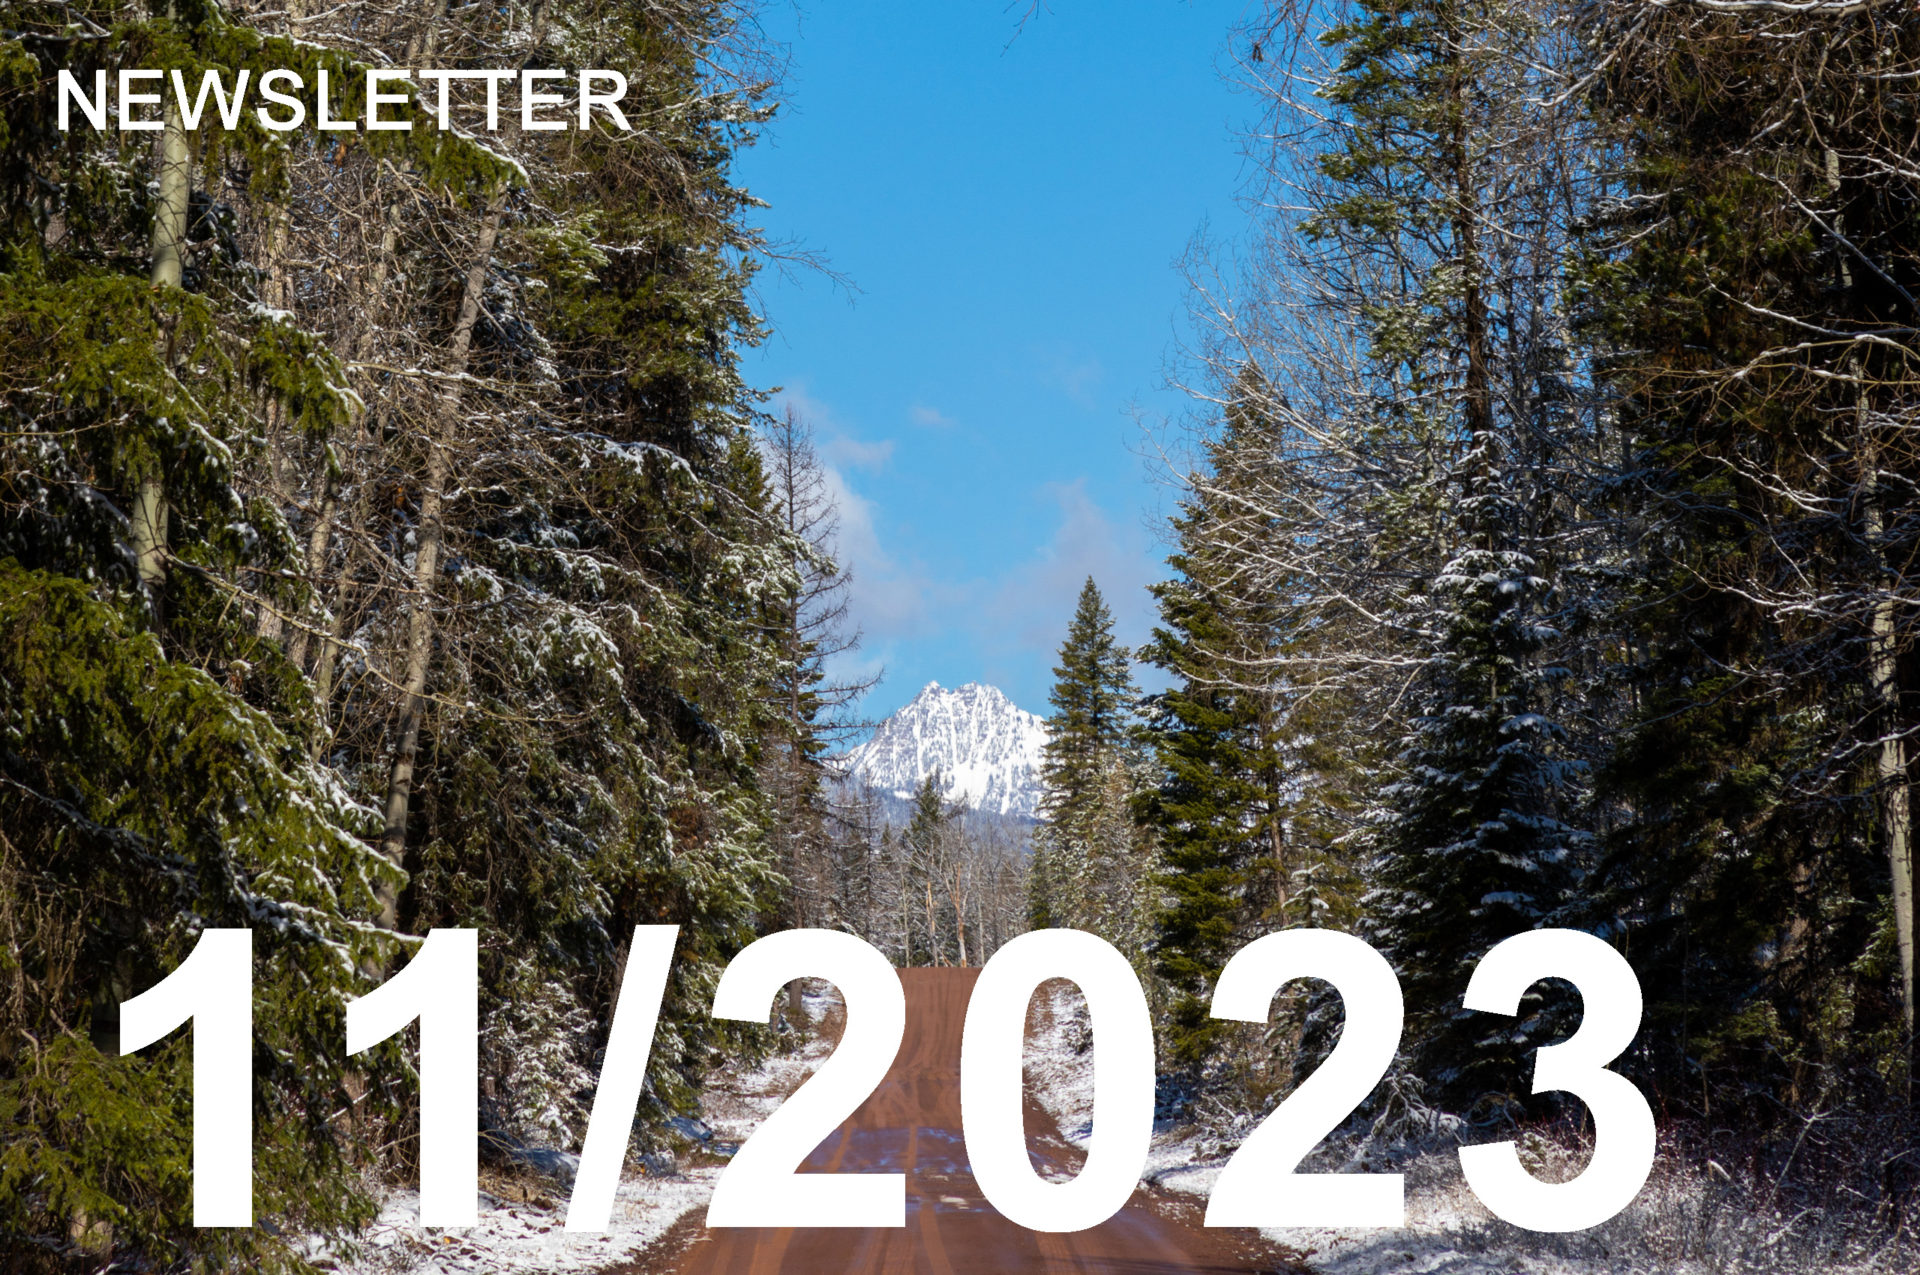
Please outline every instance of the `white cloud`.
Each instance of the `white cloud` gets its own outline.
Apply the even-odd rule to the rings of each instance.
[[[936,408],[924,404],[916,403],[909,408],[909,418],[917,425],[930,428],[948,428],[955,424],[954,420]]]
[[[884,642],[921,631],[928,617],[930,584],[923,566],[898,560],[883,541],[876,519],[876,506],[854,487],[843,470],[832,463],[825,463],[822,471],[840,520],[834,551],[836,557],[852,574],[851,610],[866,639]]]
[[[869,442],[841,433],[817,435],[817,447],[824,462],[857,470],[876,471],[883,469],[891,459],[895,448],[894,439],[883,439]]]
[[[1006,687],[1046,680],[1085,580],[1092,575],[1115,619],[1116,637],[1129,647],[1145,641],[1155,616],[1146,585],[1162,577],[1165,568],[1144,529],[1126,520],[1116,521],[1089,495],[1084,481],[1046,485],[1038,497],[1055,505],[1059,517],[1051,535],[1029,558],[996,575],[960,580],[939,580],[918,560],[902,561],[890,551],[876,522],[876,507],[833,469],[828,475],[842,518],[840,557],[853,569],[852,612],[865,637],[860,660],[863,670],[897,664],[894,653],[937,632],[965,633],[977,664],[965,674]],[[1155,686],[1161,680],[1148,669],[1137,673],[1142,685]]]
[[[780,407],[793,409],[813,430],[824,483],[837,514],[838,529],[831,552],[844,569],[851,573],[850,612],[864,639],[861,650],[841,672],[858,680],[895,639],[922,631],[927,620],[930,585],[925,570],[917,563],[899,561],[886,544],[879,525],[880,509],[857,486],[851,475],[884,471],[893,456],[895,441],[859,439],[841,422],[831,407],[799,387],[790,387],[780,394]]]
[[[820,400],[813,398],[802,386],[789,386],[781,390],[778,401],[782,409],[791,408],[817,430],[838,427],[833,410]]]
[[[1047,484],[1033,493],[1035,502],[1051,506],[1056,518],[1050,535],[1022,561],[965,578],[940,578],[920,559],[900,549],[886,505],[885,474],[893,458],[895,441],[858,439],[824,404],[792,389],[782,396],[813,425],[827,490],[837,509],[839,526],[833,554],[851,574],[850,619],[862,634],[862,647],[837,658],[832,675],[854,682],[901,663],[913,664],[916,647],[943,634],[961,636],[974,667],[951,674],[958,680],[977,677],[1008,688],[1044,685],[1085,579],[1093,576],[1114,616],[1119,641],[1133,646],[1146,639],[1155,613],[1145,586],[1165,574],[1161,551],[1137,519],[1112,517],[1088,491],[1086,480]],[[1159,679],[1142,673],[1141,681],[1156,684]]]
[[[811,396],[802,388],[795,387],[784,390],[779,397],[780,409],[794,411],[812,430],[817,450],[824,464],[837,467],[873,471],[883,469],[893,456],[895,444],[893,439],[864,440],[851,433],[827,404]]]

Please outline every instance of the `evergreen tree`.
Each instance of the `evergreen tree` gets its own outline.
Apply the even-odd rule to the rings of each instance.
[[[1218,972],[1241,946],[1273,928],[1332,920],[1318,877],[1329,855],[1323,807],[1339,800],[1314,768],[1313,739],[1298,727],[1313,711],[1304,690],[1275,676],[1274,661],[1303,638],[1288,628],[1289,612],[1280,592],[1246,569],[1273,530],[1272,520],[1248,509],[1249,472],[1267,432],[1249,416],[1259,410],[1258,378],[1249,378],[1228,405],[1219,435],[1205,441],[1203,471],[1189,478],[1189,496],[1171,522],[1177,548],[1168,560],[1176,578],[1151,586],[1162,619],[1141,656],[1174,677],[1174,686],[1150,699],[1142,736],[1152,751],[1158,778],[1138,795],[1135,811],[1159,835],[1164,901],[1155,914],[1155,970],[1170,988],[1169,1056],[1182,1067],[1197,1067],[1214,1055],[1231,1026],[1209,1015]]]
[[[1580,610],[1562,575],[1586,546],[1564,530],[1582,490],[1566,481],[1566,462],[1591,454],[1590,419],[1579,411],[1581,374],[1559,281],[1582,188],[1573,176],[1585,139],[1555,95],[1565,58],[1550,13],[1504,0],[1354,0],[1321,39],[1333,59],[1314,87],[1328,109],[1298,108],[1318,153],[1317,173],[1301,182],[1305,215],[1287,231],[1288,268],[1307,273],[1283,303],[1330,319],[1285,319],[1305,357],[1277,349],[1268,377],[1287,374],[1284,385],[1253,391],[1268,412],[1275,459],[1249,498],[1277,524],[1254,556],[1307,642],[1274,655],[1275,668],[1311,670],[1305,681],[1376,724],[1334,730],[1362,758],[1397,734],[1401,740],[1372,808],[1370,922],[1407,986],[1412,1064],[1457,1103],[1522,1084],[1521,1054],[1541,1025],[1528,1020],[1505,1047],[1485,1048],[1457,1007],[1468,970],[1493,943],[1561,914],[1576,848],[1581,769],[1560,719],[1569,712],[1560,647]]]
[[[908,913],[917,917],[917,931],[909,927],[908,964],[948,964],[940,883],[949,853],[948,839],[950,816],[941,793],[941,777],[937,771],[925,775],[913,798],[909,822],[900,839],[904,868],[902,893]]]
[[[1042,835],[1032,837],[1027,882],[1026,915],[1029,929],[1051,928],[1063,923],[1055,919],[1055,912],[1052,858],[1048,848],[1048,838]]]
[[[906,895],[901,848],[896,830],[890,821],[881,825],[873,853],[874,868],[873,921],[864,936],[885,952],[897,967],[909,965],[908,940],[904,899]]]
[[[400,945],[370,922],[399,873],[367,849],[373,810],[306,752],[314,708],[301,671],[255,624],[255,613],[294,610],[303,595],[291,526],[252,480],[272,459],[272,431],[321,446],[347,428],[357,408],[338,356],[289,313],[264,305],[226,198],[284,198],[290,177],[286,143],[245,116],[241,129],[186,132],[168,107],[151,161],[144,133],[56,129],[51,89],[56,71],[175,65],[194,84],[203,68],[329,70],[342,83],[365,69],[332,49],[264,34],[202,4],[178,4],[163,18],[107,6],[13,6],[0,52],[0,420],[0,845],[0,924],[13,957],[0,1027],[0,1105],[9,1126],[0,1167],[0,1265],[40,1268],[69,1239],[150,1265],[282,1270],[298,1267],[301,1233],[340,1234],[372,1216],[352,1149],[335,1116],[353,1105],[339,1047],[342,1003],[366,990],[357,971],[386,962]],[[126,1061],[118,1056],[117,1007],[177,966],[206,927],[254,930],[256,1229],[201,1231],[190,1225],[191,1046],[182,1032]],[[422,131],[376,142],[450,202],[509,170],[478,146]]]
[[[1056,680],[1048,698],[1053,710],[1048,720],[1048,737],[1043,753],[1042,778],[1048,793],[1045,813],[1050,820],[1071,820],[1093,792],[1107,756],[1125,745],[1132,704],[1138,695],[1129,671],[1128,653],[1114,638],[1112,616],[1091,576],[1081,590],[1053,673]]]
[[[1046,823],[1035,835],[1034,897],[1029,909],[1031,921],[1075,928],[1093,928],[1101,904],[1093,888],[1094,831],[1109,770],[1118,763],[1129,741],[1132,708],[1139,695],[1132,681],[1127,651],[1114,638],[1112,616],[1091,576],[1080,593],[1055,668],[1047,739],[1043,751],[1041,776],[1045,789],[1041,813]]]
[[[1144,985],[1153,967],[1150,956],[1157,905],[1157,844],[1151,828],[1141,823],[1134,813],[1134,803],[1146,782],[1134,752],[1115,754],[1104,771],[1087,826],[1085,856],[1087,867],[1083,927],[1107,940],[1130,961]]]
[[[499,250],[456,263],[475,309],[468,371],[512,392],[505,402],[447,421],[448,496],[439,513],[444,553],[427,592],[433,611],[423,673],[417,768],[402,806],[388,777],[411,709],[376,692],[336,695],[334,752],[345,768],[383,786],[410,880],[395,909],[404,928],[479,924],[501,937],[501,965],[485,970],[489,1019],[510,1020],[521,986],[554,987],[562,1001],[589,1008],[568,1048],[584,1067],[602,1044],[623,947],[634,924],[672,919],[683,928],[651,1063],[645,1126],[690,1107],[717,1047],[753,1055],[758,1038],[708,1015],[720,968],[780,909],[780,865],[766,839],[775,816],[761,778],[785,733],[778,686],[786,653],[768,604],[790,592],[795,545],[780,524],[755,430],[760,396],[743,382],[738,353],[762,334],[744,293],[752,278],[751,242],[738,222],[748,197],[727,178],[734,130],[759,116],[752,99],[708,82],[698,49],[728,36],[733,15],[721,7],[610,5],[567,16],[539,6],[498,58],[637,68],[627,107],[663,121],[651,130],[515,136],[534,195],[483,207],[472,230],[478,243],[497,214]],[[427,521],[435,457],[397,450],[383,459],[419,497],[374,523],[386,543],[383,555],[340,554],[332,583],[393,659],[413,668],[412,615],[378,600],[378,560],[402,560]],[[412,278],[436,277],[432,243],[400,235],[397,249]],[[432,333],[445,311],[430,288],[402,296],[417,330]],[[531,1135],[540,1101],[499,1113]],[[388,425],[406,417],[406,398],[382,402]],[[444,38],[498,39],[484,27]],[[522,975],[505,951],[532,960]]]
[[[1377,884],[1371,916],[1400,975],[1415,1029],[1413,1054],[1421,1078],[1460,1100],[1514,1089],[1530,1050],[1547,1041],[1565,1013],[1548,1014],[1543,999],[1524,1004],[1518,1024],[1490,1039],[1482,1017],[1458,1006],[1461,978],[1491,947],[1508,936],[1565,920],[1585,838],[1561,819],[1577,802],[1584,765],[1564,755],[1565,732],[1549,716],[1562,669],[1542,662],[1542,653],[1556,633],[1542,620],[1547,582],[1533,574],[1534,560],[1522,551],[1476,547],[1465,550],[1435,582],[1437,649],[1422,672],[1416,693],[1420,707],[1397,763],[1401,778],[1383,793],[1386,813],[1375,837]],[[1482,543],[1512,543],[1497,524],[1512,511],[1491,475],[1471,501],[1468,527],[1483,519],[1495,524]]]
[[[1624,137],[1625,187],[1595,228],[1584,270],[1590,324],[1610,352],[1606,375],[1618,393],[1623,470],[1612,507],[1625,526],[1615,613],[1625,717],[1618,746],[1598,777],[1611,824],[1595,912],[1625,932],[1648,999],[1648,1068],[1682,1094],[1741,1104],[1759,1120],[1774,1119],[1774,1101],[1810,1105],[1844,1084],[1867,1096],[1911,1067],[1914,946],[1910,737],[1915,727],[1909,564],[1920,529],[1913,500],[1920,462],[1904,427],[1920,398],[1912,323],[1920,273],[1913,226],[1914,175],[1888,158],[1910,144],[1920,58],[1920,25],[1881,6],[1821,6],[1804,14],[1696,9],[1654,17],[1614,3],[1596,9],[1588,35],[1607,72],[1596,80],[1596,103]]]
[[[631,926],[676,920],[683,936],[653,1057],[641,1136],[691,1100],[718,1046],[752,1055],[759,1037],[709,1018],[714,980],[779,900],[761,766],[790,654],[768,624],[769,601],[789,591],[796,547],[772,506],[737,351],[761,333],[745,295],[757,246],[728,163],[763,112],[757,87],[729,84],[714,49],[740,35],[728,6],[588,0],[499,11],[423,6],[367,26],[359,9],[269,14],[299,39],[245,27],[218,7],[182,0],[169,19],[114,4],[12,6],[0,50],[0,928],[17,954],[0,1007],[0,1267],[38,1269],[74,1235],[134,1266],[279,1270],[299,1266],[306,1234],[341,1235],[372,1215],[365,1186],[407,1140],[416,1085],[397,1039],[344,1073],[339,1010],[431,926],[481,927],[489,1118],[522,1140],[573,1141]],[[624,66],[641,129],[526,133],[511,124],[483,147],[409,102],[410,131],[270,132],[243,110],[240,129],[58,130],[53,72],[177,66],[191,89],[204,69],[329,71],[336,119],[356,114],[365,57],[378,65]],[[188,1224],[189,1048],[185,1032],[129,1061],[115,1056],[114,1006],[159,980],[208,925],[251,926],[256,960],[257,1229],[197,1232]],[[456,121],[484,120],[484,98],[462,96]]]

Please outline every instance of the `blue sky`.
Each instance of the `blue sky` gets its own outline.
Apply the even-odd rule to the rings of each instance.
[[[841,500],[841,555],[855,570],[853,611],[865,635],[861,663],[887,673],[865,710],[884,717],[930,681],[995,683],[1025,708],[1044,713],[1054,657],[1081,582],[1091,573],[1108,596],[1123,641],[1144,639],[1153,613],[1144,586],[1164,573],[1159,527],[1170,495],[1153,480],[1138,419],[1180,414],[1184,399],[1162,387],[1183,314],[1184,290],[1173,263],[1197,230],[1239,221],[1237,130],[1248,108],[1217,73],[1226,36],[1244,0],[1057,0],[1016,36],[1018,12],[995,0],[823,0],[768,13],[769,33],[792,53],[786,101],[766,140],[740,157],[736,176],[770,206],[758,219],[769,234],[820,253],[858,289],[852,295],[816,272],[762,274],[760,296],[775,335],[747,364],[757,384],[774,386],[812,422]]]

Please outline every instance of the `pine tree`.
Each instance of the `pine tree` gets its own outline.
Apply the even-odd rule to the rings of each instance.
[[[951,817],[941,793],[941,777],[937,771],[925,775],[913,798],[909,822],[899,842],[903,857],[902,894],[904,911],[915,918],[916,929],[910,925],[907,952],[909,964],[948,965],[945,935],[942,881],[950,853],[949,836]]]
[[[1625,189],[1596,224],[1584,272],[1591,327],[1611,351],[1606,371],[1619,396],[1622,463],[1613,509],[1627,528],[1614,626],[1627,700],[1619,745],[1598,776],[1611,823],[1596,910],[1625,931],[1648,998],[1648,1069],[1715,1103],[1737,1102],[1758,1121],[1844,1084],[1867,1096],[1911,1066],[1914,947],[1910,738],[1915,724],[1907,566],[1920,531],[1912,512],[1920,461],[1903,428],[1920,396],[1911,323],[1920,270],[1910,214],[1914,176],[1887,158],[1909,145],[1920,51],[1920,27],[1882,6],[1820,8],[1794,17],[1766,11],[1663,13],[1645,27],[1629,5],[1596,9],[1588,37],[1607,70],[1596,81],[1596,103],[1627,140]]]
[[[1565,755],[1565,732],[1550,716],[1562,670],[1542,661],[1554,632],[1541,613],[1553,604],[1529,554],[1473,546],[1460,554],[1434,583],[1439,641],[1415,692],[1420,709],[1396,764],[1402,777],[1383,793],[1386,812],[1374,839],[1378,884],[1370,903],[1372,919],[1400,975],[1410,1008],[1418,1072],[1440,1092],[1464,1100],[1513,1088],[1529,1051],[1550,1039],[1560,1017],[1524,1010],[1517,1024],[1490,1040],[1482,1018],[1457,1006],[1461,973],[1507,936],[1566,920],[1585,836],[1562,820],[1577,804],[1585,765]],[[1493,476],[1476,491],[1467,523],[1493,522],[1484,543],[1514,543],[1498,525],[1512,511]]]
[[[626,937],[635,924],[671,920],[683,927],[650,1069],[646,1126],[691,1105],[717,1047],[753,1054],[758,1039],[707,1014],[720,968],[780,910],[781,867],[766,839],[775,816],[762,782],[767,751],[780,746],[783,645],[768,608],[791,589],[794,544],[781,527],[755,431],[760,396],[743,382],[738,353],[763,331],[744,294],[752,279],[751,240],[738,222],[748,197],[727,178],[734,130],[759,118],[751,97],[708,82],[698,48],[729,36],[730,12],[697,5],[588,10],[594,21],[554,21],[540,5],[507,57],[637,68],[627,105],[657,128],[515,137],[538,201],[500,206],[499,251],[455,264],[477,305],[470,369],[493,386],[511,386],[518,409],[463,412],[448,449],[458,461],[459,502],[447,505],[425,710],[401,856],[412,877],[396,911],[406,928],[478,923],[503,936],[502,949],[536,954],[526,977],[591,1010],[569,1048],[583,1064],[600,1048]],[[385,777],[392,727],[336,734],[344,766]],[[359,618],[411,661],[410,617],[385,606]],[[397,560],[427,517],[421,502],[378,525]],[[432,243],[400,236],[399,250],[417,278],[435,278]],[[487,971],[488,1013],[512,1014],[503,997],[518,976],[506,963]],[[375,694],[335,707],[343,728],[360,715],[388,721],[389,704]],[[431,461],[402,457],[410,490],[431,491]],[[435,294],[409,295],[418,330],[434,333]],[[496,209],[491,202],[476,215],[478,236]],[[495,39],[483,26],[461,39]],[[402,419],[404,399],[383,409]]]
[[[1192,1068],[1213,1057],[1229,1026],[1209,1015],[1214,980],[1235,951],[1261,934],[1296,923],[1327,924],[1335,910],[1321,889],[1328,852],[1324,808],[1340,800],[1315,769],[1314,740],[1299,725],[1313,713],[1304,684],[1292,685],[1275,674],[1274,661],[1303,637],[1289,627],[1289,611],[1280,592],[1246,569],[1273,530],[1272,520],[1248,509],[1249,473],[1264,442],[1256,377],[1227,406],[1219,435],[1205,440],[1203,471],[1189,477],[1189,496],[1171,522],[1177,549],[1167,560],[1177,576],[1151,587],[1162,619],[1141,656],[1177,679],[1171,688],[1150,698],[1142,736],[1152,751],[1158,778],[1135,799],[1136,812],[1159,836],[1164,902],[1155,913],[1155,970],[1172,991],[1168,1031],[1171,1059]]]
[[[1044,826],[1035,834],[1034,898],[1029,911],[1032,922],[1092,929],[1102,906],[1093,880],[1095,827],[1109,770],[1121,761],[1129,740],[1132,708],[1139,695],[1132,681],[1127,651],[1114,638],[1112,616],[1091,576],[1083,587],[1061,648],[1049,702],[1053,705],[1042,762]]]
[[[757,245],[727,165],[762,113],[759,88],[727,83],[712,50],[739,34],[728,6],[550,2],[504,12],[421,7],[368,26],[359,10],[270,14],[299,38],[248,28],[216,6],[181,0],[170,19],[111,5],[13,5],[0,46],[0,723],[0,927],[21,962],[0,1005],[0,1109],[12,1114],[0,1169],[0,1265],[36,1268],[71,1235],[111,1241],[116,1264],[278,1270],[299,1266],[306,1234],[343,1235],[371,1215],[366,1186],[410,1129],[415,1083],[398,1040],[343,1073],[339,1008],[404,951],[402,932],[458,924],[487,931],[482,1012],[502,1042],[483,1057],[504,1133],[559,1142],[579,1135],[578,1093],[601,1043],[626,936],[638,922],[679,921],[684,935],[654,1056],[641,1135],[691,1100],[718,1046],[759,1047],[707,1014],[718,971],[777,904],[760,773],[785,656],[767,613],[792,580],[794,545],[773,511],[738,352],[762,331],[746,297]],[[363,56],[381,65],[621,65],[641,128],[528,135],[511,126],[483,147],[409,103],[412,131],[268,132],[245,110],[240,128],[144,133],[55,127],[53,71],[177,66],[192,87],[204,69],[327,71],[347,100],[364,84]],[[194,1232],[185,1165],[190,1074],[185,1033],[133,1060],[116,1058],[113,1007],[158,980],[208,924],[255,929],[258,1229]]]
[[[1054,710],[1048,721],[1048,739],[1043,752],[1042,778],[1047,790],[1046,816],[1055,822],[1072,821],[1090,799],[1106,757],[1126,743],[1130,710],[1138,694],[1131,677],[1127,652],[1114,638],[1112,616],[1091,576],[1080,593],[1054,671],[1055,682],[1048,699]]]
[[[1145,783],[1136,753],[1116,753],[1104,770],[1087,825],[1085,858],[1087,875],[1083,927],[1108,941],[1129,960],[1145,984],[1152,969],[1151,953],[1158,893],[1157,844],[1151,828],[1138,820],[1133,806]]]
[[[170,116],[150,161],[143,133],[56,130],[50,91],[56,68],[174,65],[193,82],[202,66],[331,68],[340,80],[358,71],[351,58],[240,26],[218,10],[182,3],[163,19],[90,6],[84,37],[76,6],[15,6],[0,50],[6,174],[0,192],[0,688],[0,924],[17,954],[0,1029],[0,1105],[10,1124],[0,1182],[0,1264],[36,1268],[70,1236],[144,1264],[283,1270],[300,1267],[299,1235],[344,1233],[372,1216],[352,1150],[333,1123],[352,1103],[340,1050],[340,1007],[399,946],[369,923],[398,873],[367,849],[373,811],[305,750],[313,703],[300,671],[255,623],[256,613],[296,610],[302,591],[290,525],[251,480],[270,459],[269,426],[318,446],[347,428],[357,407],[338,357],[289,314],[263,305],[225,197],[269,197],[286,189],[286,145],[255,126],[187,135]],[[157,982],[214,925],[254,930],[255,1029],[256,1229],[199,1231],[190,1224],[191,1048],[183,1032],[129,1060],[118,1057],[117,1004]],[[442,196],[459,199],[467,176],[506,169],[466,144],[464,177],[447,160],[463,143],[388,142],[389,154],[415,154]],[[229,163],[251,179],[216,182]]]
[[[1051,928],[1064,923],[1056,919],[1054,873],[1047,836],[1036,835],[1032,838],[1027,879],[1026,915],[1028,927],[1032,929]]]
[[[875,852],[875,925],[870,937],[898,966],[913,964],[911,948],[910,879],[906,864],[906,851],[898,834],[890,822],[882,826]]]
[[[1364,526],[1356,585],[1338,588],[1382,644],[1370,656],[1404,668],[1388,718],[1402,733],[1397,760],[1373,814],[1370,922],[1407,988],[1413,1068],[1457,1103],[1523,1084],[1522,1054],[1546,1023],[1529,1018],[1492,1048],[1458,1004],[1467,970],[1497,941],[1562,916],[1583,835],[1576,829],[1583,771],[1564,728],[1566,667],[1555,656],[1578,606],[1560,579],[1579,543],[1561,535],[1570,499],[1557,462],[1589,447],[1575,389],[1580,376],[1558,278],[1570,247],[1566,210],[1579,202],[1563,162],[1580,156],[1580,132],[1556,128],[1570,113],[1550,104],[1556,53],[1549,14],[1501,0],[1357,0],[1322,40],[1338,58],[1318,90],[1334,110],[1303,235],[1329,257],[1366,363],[1346,388],[1355,470],[1365,494],[1344,509]],[[1313,595],[1341,576],[1339,548],[1325,566],[1309,561],[1277,587]],[[1313,546],[1362,529],[1319,527]],[[1326,431],[1303,419],[1298,429],[1311,439]]]

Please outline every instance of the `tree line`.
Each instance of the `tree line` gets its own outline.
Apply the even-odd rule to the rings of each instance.
[[[1033,921],[1101,931],[1153,976],[1168,1080],[1187,1100],[1214,1091],[1266,1103],[1326,1046],[1339,1010],[1308,986],[1284,995],[1264,1035],[1209,1019],[1206,1006],[1225,958],[1260,933],[1302,924],[1357,930],[1392,958],[1410,1015],[1393,1101],[1494,1123],[1553,1114],[1528,1092],[1532,1051],[1577,1023],[1578,1001],[1542,985],[1498,1032],[1459,1004],[1471,967],[1495,942],[1525,929],[1567,925],[1606,937],[1633,963],[1646,994],[1646,1023],[1622,1068],[1650,1090],[1675,1126],[1781,1132],[1782,1167],[1820,1147],[1847,1170],[1910,1109],[1915,1037],[1912,756],[1920,709],[1914,652],[1920,261],[1920,14],[1906,4],[1693,0],[1287,0],[1235,33],[1233,71],[1263,106],[1249,138],[1251,236],[1196,242],[1186,261],[1194,321],[1179,380],[1194,400],[1193,431],[1166,451],[1180,496],[1153,637],[1136,652],[1169,688],[1140,698],[1091,580],[1063,648],[1048,769],[1050,820],[1035,850]],[[1864,1189],[1883,1202],[1906,1198],[1914,1179],[1894,1153]]]
[[[768,114],[776,66],[739,9],[716,0],[129,4],[21,2],[0,23],[0,1124],[0,1254],[10,1269],[71,1269],[103,1258],[294,1271],[304,1234],[349,1235],[373,1215],[369,1172],[406,1166],[411,1097],[403,1044],[346,1066],[341,1006],[385,977],[433,926],[482,930],[485,1119],[501,1141],[576,1139],[631,926],[682,925],[638,1137],[688,1105],[716,1058],[750,1056],[762,1038],[707,1018],[717,970],[758,932],[806,923],[862,932],[902,963],[977,963],[1024,925],[1074,925],[1108,937],[1148,979],[1172,1088],[1267,1102],[1337,1029],[1337,1006],[1298,990],[1265,1033],[1227,1032],[1205,1010],[1224,960],[1253,936],[1299,924],[1358,930],[1393,958],[1411,1011],[1397,1093],[1487,1122],[1526,1117],[1529,1052],[1568,1028],[1578,1007],[1542,988],[1497,1038],[1458,1006],[1472,962],[1513,931],[1567,924],[1612,940],[1640,973],[1648,1017],[1627,1069],[1675,1119],[1858,1140],[1909,1108],[1915,1021],[1911,743],[1920,715],[1912,650],[1920,209],[1920,16],[1898,0],[1275,0],[1233,36],[1232,61],[1264,113],[1250,137],[1252,237],[1192,251],[1194,436],[1171,466],[1182,492],[1151,640],[1129,653],[1089,581],[1056,668],[1044,821],[1032,840],[942,808],[930,779],[901,826],[832,776],[860,688],[828,673],[849,635],[825,489],[801,421],[768,418],[738,359],[762,334],[746,290],[768,254],[728,166]],[[458,99],[455,131],[335,132],[58,130],[53,75],[150,66],[328,72],[348,118],[369,65],[629,70],[632,129],[483,135],[484,93]],[[122,1062],[115,1008],[180,960],[208,925],[255,931],[257,1228],[196,1234],[189,1222],[190,1062],[184,1036]],[[1893,1160],[1869,1188],[1892,1200],[1912,1184]],[[1139,696],[1134,656],[1168,688]]]
[[[768,254],[729,166],[768,115],[777,63],[739,7],[709,0],[536,0],[482,7],[427,0],[23,3],[0,16],[0,968],[0,1266],[30,1272],[125,1261],[201,1269],[304,1270],[305,1235],[347,1236],[373,1216],[376,1175],[411,1163],[412,1075],[400,1040],[347,1065],[341,1006],[387,977],[432,927],[477,927],[483,944],[483,1117],[492,1145],[576,1145],[632,926],[677,921],[683,938],[653,1054],[638,1142],[655,1145],[667,1115],[688,1108],[716,1058],[754,1055],[762,1037],[708,1018],[717,971],[791,905],[776,817],[791,761],[819,751],[810,687],[827,652],[805,619],[821,559],[779,470],[780,440],[739,360],[763,333],[746,292]],[[336,120],[356,115],[369,66],[625,71],[632,127],[523,133],[509,99],[500,133],[487,133],[484,84],[461,81],[445,132],[419,103],[383,112],[414,119],[413,131],[188,130],[170,105],[159,133],[56,127],[55,73],[171,66],[197,86],[204,71],[328,70]],[[190,1223],[190,1051],[185,1032],[127,1062],[118,1057],[117,1004],[157,981],[213,925],[254,931],[257,1227],[196,1232]]]
[[[768,842],[785,879],[783,922],[789,926],[839,929],[865,937],[898,965],[978,965],[1025,926],[1027,827],[1020,821],[997,818],[944,797],[945,778],[936,771],[923,776],[909,801],[876,791],[847,772],[844,747],[872,724],[859,713],[862,699],[880,677],[846,676],[835,659],[856,650],[861,637],[848,612],[853,574],[833,558],[839,519],[812,427],[790,404],[765,432],[763,450],[770,474],[774,510],[792,536],[792,567],[799,585],[788,594],[781,634],[789,652],[779,680],[786,720],[804,726],[775,739],[760,774],[771,801]]]

